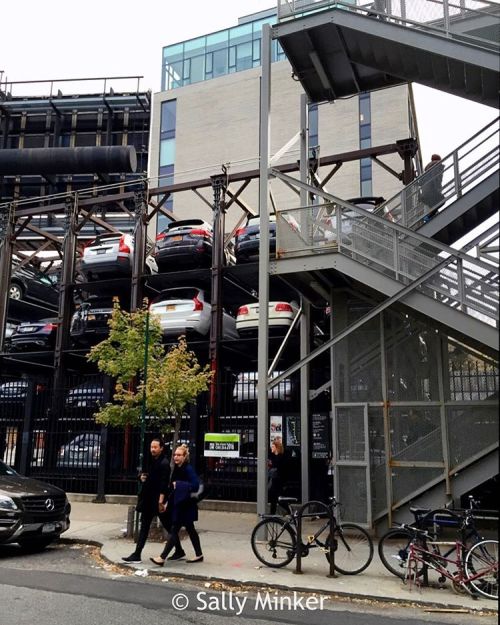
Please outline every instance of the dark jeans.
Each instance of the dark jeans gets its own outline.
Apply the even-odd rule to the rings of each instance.
[[[166,531],[170,534],[171,530],[171,525],[166,514],[159,514],[152,510],[146,510],[141,513],[141,522],[139,534],[136,546],[135,553],[140,555],[143,549],[148,537],[152,521],[157,515]],[[183,551],[177,535],[177,540],[174,544],[176,551]]]
[[[171,528],[170,536],[160,556],[162,559],[166,559],[174,546],[178,550],[176,545],[180,543],[178,535],[182,525],[174,523]],[[197,557],[202,555],[202,551],[199,536],[194,526],[194,522],[184,524],[184,525],[192,544]]]

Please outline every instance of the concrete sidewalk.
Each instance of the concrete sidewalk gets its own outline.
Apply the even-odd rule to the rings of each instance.
[[[164,567],[159,567],[150,562],[149,558],[160,554],[163,543],[148,541],[142,555],[142,564],[126,564],[120,559],[133,551],[134,545],[130,539],[124,538],[127,522],[128,506],[123,504],[101,504],[72,501],[71,527],[62,537],[80,542],[92,541],[102,545],[101,555],[110,562],[130,569],[145,570],[155,574],[170,577],[263,587],[281,588],[324,593],[328,595],[424,604],[442,607],[493,611],[497,609],[496,602],[486,599],[475,599],[468,595],[461,595],[454,593],[449,582],[441,590],[437,586],[420,589],[414,588],[410,589],[384,568],[379,559],[376,549],[372,563],[362,574],[351,576],[339,575],[334,578],[328,578],[329,566],[323,553],[318,549],[311,551],[310,555],[302,560],[302,574],[295,574],[295,561],[282,569],[271,569],[260,564],[253,554],[250,543],[251,532],[256,522],[256,514],[246,513],[200,510],[200,519],[197,525],[204,554],[204,562],[192,564],[182,561],[166,563]],[[191,543],[188,538],[182,541],[188,558],[193,556]],[[431,572],[431,580],[433,584],[438,580]]]

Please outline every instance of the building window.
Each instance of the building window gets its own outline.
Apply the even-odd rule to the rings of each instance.
[[[162,91],[169,90],[227,74],[241,71],[261,65],[261,33],[263,24],[274,24],[276,20],[276,14],[260,19],[170,46],[163,47]],[[281,47],[277,41],[272,41],[271,56],[273,62],[284,59],[285,55]]]
[[[359,95],[359,148],[363,149],[371,147],[371,101],[369,93],[363,93]],[[360,160],[360,196],[373,196],[372,179],[372,162],[370,158],[365,158]]]
[[[176,100],[169,100],[162,103],[161,108],[160,145],[159,170],[159,185],[165,185],[172,184],[174,180],[175,148],[176,120]],[[165,227],[165,217],[158,217],[157,230],[159,231]],[[171,195],[165,204],[165,209],[173,211],[173,199]]]

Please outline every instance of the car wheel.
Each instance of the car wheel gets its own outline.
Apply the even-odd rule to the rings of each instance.
[[[52,538],[27,538],[25,539],[21,539],[18,541],[20,545],[23,550],[32,553],[42,551],[56,539]]]
[[[11,283],[9,291],[9,296],[11,299],[18,300],[22,300],[24,294],[22,286],[16,283]]]

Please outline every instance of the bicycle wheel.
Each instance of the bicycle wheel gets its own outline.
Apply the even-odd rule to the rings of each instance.
[[[380,559],[387,570],[404,581],[407,577],[407,567],[410,543],[415,539],[414,534],[408,530],[401,528],[393,528],[386,532],[381,538],[378,544],[378,551]],[[425,570],[425,565],[419,562],[416,566],[417,573],[417,577],[421,576]]]
[[[336,542],[334,560],[334,568],[340,573],[347,575],[354,575],[359,573],[366,569],[372,561],[374,550],[373,543],[367,531],[363,528],[355,524],[349,523],[345,523],[336,527],[333,534]],[[326,539],[325,548],[329,550],[330,542],[330,536]],[[328,561],[330,561],[330,555],[328,550],[325,554]]]
[[[378,552],[380,559],[387,570],[399,578],[404,579],[406,574],[407,563],[410,543],[412,539],[412,534],[408,530],[402,529],[391,529],[382,536],[378,544]]]
[[[491,599],[498,599],[498,541],[494,540],[485,540],[476,544],[466,553],[464,566],[468,586],[477,592]]]
[[[286,566],[292,561],[296,553],[296,535],[287,522],[279,518],[267,518],[259,522],[255,527],[252,533],[251,540],[252,549],[257,559],[268,567],[279,568]]]

